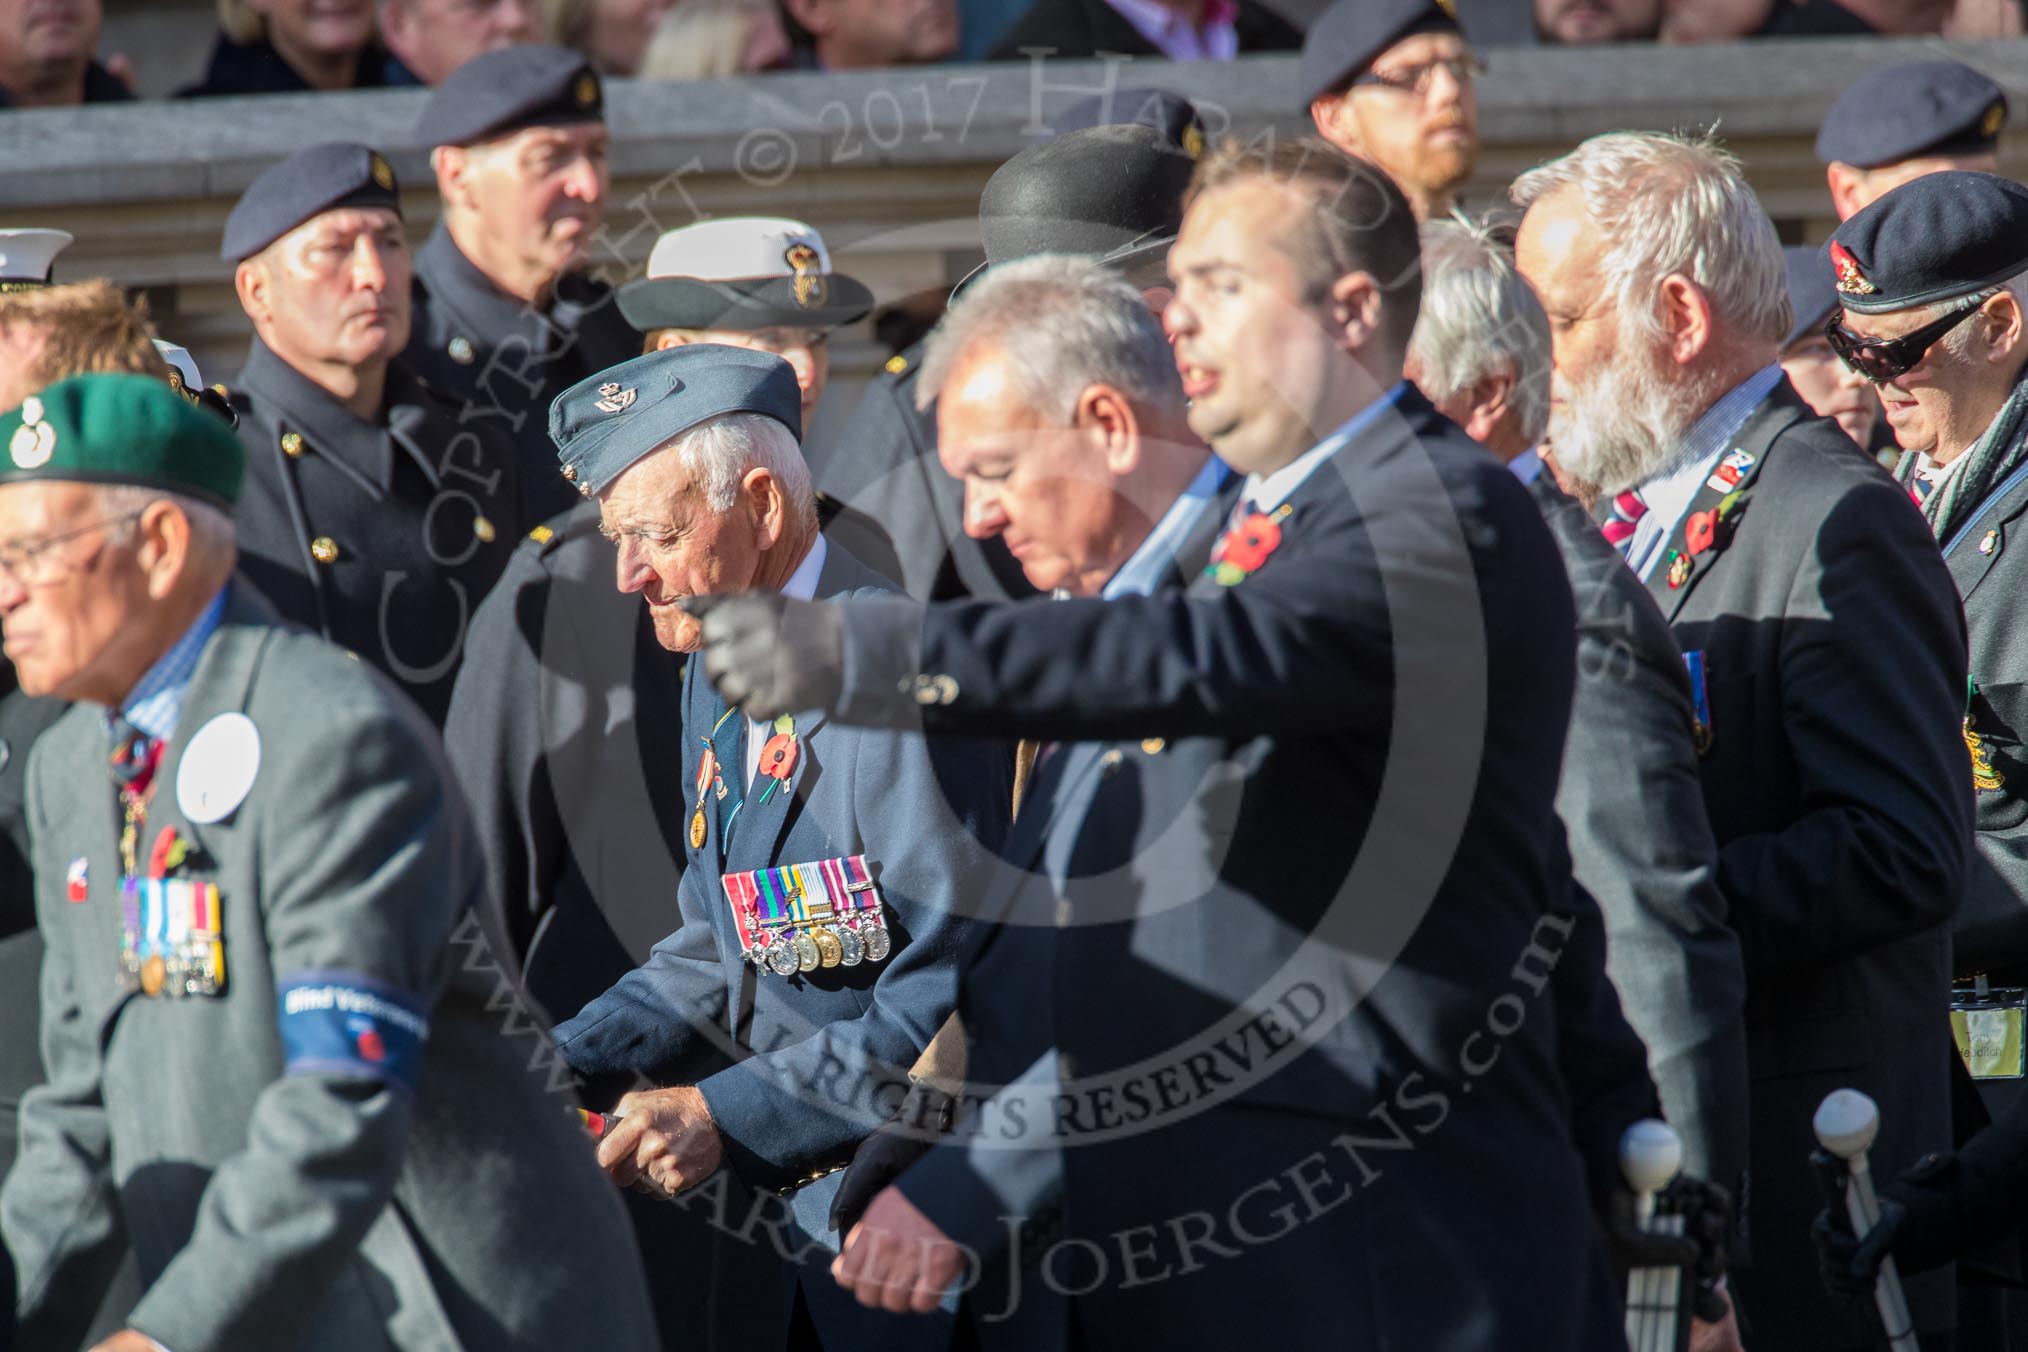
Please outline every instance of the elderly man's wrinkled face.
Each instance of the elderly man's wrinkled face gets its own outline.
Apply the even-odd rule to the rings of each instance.
[[[125,695],[124,683],[112,677],[110,656],[130,623],[150,602],[146,573],[135,562],[134,517],[108,514],[92,485],[54,481],[19,481],[0,485],[0,625],[6,656],[14,665],[21,689],[28,695],[113,702]]]
[[[592,237],[600,226],[609,183],[608,158],[609,132],[602,123],[593,122],[553,127],[531,127],[463,151],[467,167],[462,181],[479,229],[487,234],[492,250],[518,275],[537,276],[549,282],[583,262]]]
[[[1579,192],[1567,186],[1546,194],[1527,209],[1516,242],[1516,264],[1537,295],[1550,322],[1552,355],[1551,410],[1546,439],[1564,473],[1611,494],[1646,483],[1674,451],[1708,401],[1702,388],[1670,359],[1665,342],[1624,319],[1605,286],[1597,261],[1608,243],[1584,211]]]
[[[1905,450],[1921,450],[1947,462],[1972,446],[1984,432],[2012,388],[2028,349],[2028,341],[2019,330],[2019,308],[2004,294],[1986,301],[1986,314],[1970,318],[1932,344],[1921,360],[1906,372],[1877,386],[1883,412],[1897,443]],[[1852,333],[1866,339],[1894,339],[1921,328],[1939,317],[1930,307],[1873,315],[1845,311],[1840,322]]]
[[[639,592],[647,603],[658,642],[671,652],[695,652],[701,644],[700,622],[677,605],[681,598],[746,591],[753,587],[762,555],[771,543],[763,517],[773,480],[765,469],[748,470],[728,511],[713,511],[696,479],[675,449],[663,448],[629,467],[600,496],[601,532],[617,546],[616,584],[622,593]]]
[[[1104,439],[1089,425],[1065,425],[1034,410],[1003,353],[990,343],[974,344],[952,366],[938,399],[939,458],[946,471],[965,485],[964,529],[975,539],[1001,536],[1031,584],[1045,593],[1061,587],[1076,595],[1096,595],[1146,534],[1149,524],[1115,487],[1115,473],[1125,474],[1132,465],[1110,463]]]
[[[441,84],[453,71],[473,57],[508,46],[539,41],[541,25],[539,0],[387,0],[381,11],[382,32],[388,46],[418,80],[429,86]]]

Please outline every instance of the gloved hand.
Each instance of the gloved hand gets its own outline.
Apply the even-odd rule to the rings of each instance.
[[[844,1174],[828,1215],[833,1230],[841,1236],[849,1233],[876,1196],[901,1176],[910,1165],[930,1150],[936,1136],[948,1130],[956,1099],[920,1080],[912,1084],[894,1115],[860,1144]]]
[[[1902,1273],[1916,1273],[1939,1266],[1955,1257],[1960,1239],[1957,1159],[1953,1153],[1928,1155],[1901,1176],[1879,1190],[1880,1216],[1873,1228],[1862,1239],[1853,1236],[1848,1216],[1841,1205],[1820,1213],[1813,1224],[1812,1237],[1818,1248],[1822,1280],[1835,1294],[1870,1302],[1881,1263],[1891,1256]]]
[[[778,593],[747,593],[734,596],[703,596],[684,599],[680,604],[701,621],[705,673],[726,702],[763,721],[804,709],[834,710],[843,685],[843,626],[836,608],[828,603],[793,600]]]
[[[1683,1233],[1677,1235],[1655,1234],[1640,1229],[1636,1217],[1636,1199],[1630,1190],[1618,1187],[1608,1199],[1601,1226],[1609,1259],[1620,1270],[1655,1267],[1683,1268],[1692,1285],[1692,1310],[1698,1320],[1715,1324],[1726,1318],[1730,1305],[1715,1286],[1727,1269],[1733,1225],[1733,1204],[1728,1190],[1717,1184],[1683,1174],[1657,1195],[1657,1211],[1683,1217]]]

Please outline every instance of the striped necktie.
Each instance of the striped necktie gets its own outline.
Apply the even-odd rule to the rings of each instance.
[[[1648,506],[1637,490],[1626,490],[1612,497],[1608,518],[1600,525],[1606,540],[1625,554],[1636,532],[1639,520],[1648,512]]]

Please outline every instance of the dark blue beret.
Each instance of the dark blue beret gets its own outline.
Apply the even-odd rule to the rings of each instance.
[[[603,88],[599,76],[580,53],[552,46],[524,44],[484,53],[459,66],[435,92],[426,105],[416,133],[429,146],[467,145],[532,126],[568,124],[603,120]]]
[[[1969,295],[2028,270],[2028,187],[1993,174],[1947,170],[1925,175],[1895,188],[1841,224],[1827,245],[1838,299],[1844,309],[1861,313],[1897,311]]]
[[[688,428],[727,414],[749,412],[773,418],[801,438],[801,392],[792,366],[775,354],[715,344],[690,344],[661,349],[613,366],[566,389],[550,405],[549,434],[557,448],[563,474],[587,497],[603,491],[626,469]]]
[[[1818,158],[1825,162],[1839,161],[1861,168],[1873,168],[1926,154],[1976,153],[1993,149],[2006,119],[2009,104],[1999,86],[1977,70],[1951,59],[1930,59],[1885,66],[1862,75],[1839,97],[1826,116],[1814,146]]]
[[[1396,42],[1416,32],[1434,29],[1463,33],[1456,14],[1455,0],[1338,0],[1310,26],[1303,45],[1299,70],[1299,90],[1304,108],[1316,98],[1343,88],[1351,78],[1365,71],[1378,56]]]
[[[1146,126],[1193,158],[1200,156],[1205,146],[1205,133],[1199,110],[1188,98],[1168,91],[1136,88],[1120,90],[1079,100],[1051,119],[1050,130],[1059,135],[1102,126],[1133,125]]]
[[[1781,344],[1784,349],[1805,337],[1822,331],[1826,321],[1840,306],[1833,270],[1825,246],[1789,246],[1784,249],[1787,268],[1788,289],[1794,313],[1791,329]]]
[[[235,264],[257,253],[298,226],[325,211],[349,207],[382,207],[400,213],[398,184],[390,165],[376,150],[354,143],[330,142],[299,149],[261,174],[247,188],[228,216],[221,245],[221,259]]]

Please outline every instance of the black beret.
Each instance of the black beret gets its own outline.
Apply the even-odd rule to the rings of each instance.
[[[1016,155],[992,175],[981,195],[981,231],[988,265],[1051,252],[1084,255],[1124,269],[1165,252],[1181,225],[1184,198],[1196,163],[1181,147],[1148,126],[1135,124],[1101,126],[1065,134]]]
[[[1839,225],[1827,247],[1839,302],[1847,310],[1862,313],[1898,311],[1968,295],[2028,271],[2028,188],[1998,175],[1965,171],[1930,173],[1897,187]]]
[[[1815,143],[1816,156],[1825,163],[1840,161],[1861,168],[1873,168],[1926,154],[1976,153],[1993,150],[2009,109],[2001,87],[1980,72],[1954,60],[1930,59],[1885,66],[1862,75],[1839,97],[1826,116]]]
[[[1840,307],[1832,266],[1825,246],[1789,246],[1784,249],[1789,294],[1793,309],[1792,326],[1780,345],[1785,349],[1805,337],[1822,331],[1827,320]]]
[[[398,183],[386,159],[366,145],[334,141],[300,149],[262,173],[247,188],[228,216],[221,245],[222,260],[237,263],[255,254],[305,222],[326,211],[354,207],[385,208],[401,214]]]
[[[562,473],[587,497],[602,492],[626,469],[686,430],[712,419],[736,413],[752,413],[775,419],[797,437],[801,436],[801,391],[793,368],[782,358],[770,353],[715,344],[688,344],[658,350],[615,365],[566,389],[551,402],[548,429],[562,465]]]
[[[1205,146],[1205,133],[1199,109],[1186,96],[1162,90],[1136,88],[1115,91],[1078,100],[1050,120],[1050,131],[1059,135],[1100,126],[1137,125],[1149,127],[1193,158],[1200,156]]]
[[[459,66],[435,92],[426,105],[416,133],[429,146],[467,145],[537,125],[560,125],[603,120],[603,89],[600,77],[580,53],[551,45],[524,44],[484,53]]]
[[[1434,29],[1462,33],[1453,0],[1337,0],[1309,29],[1303,45],[1299,70],[1299,91],[1304,108],[1318,97],[1341,89],[1390,46],[1413,33]]]

